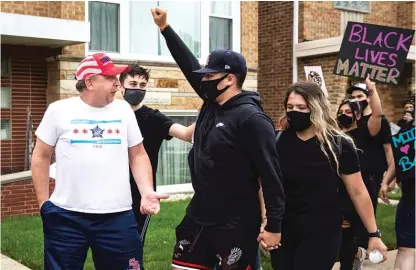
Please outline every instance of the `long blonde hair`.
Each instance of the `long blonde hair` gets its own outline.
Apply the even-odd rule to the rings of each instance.
[[[355,147],[353,140],[339,128],[336,120],[331,115],[329,102],[321,88],[316,83],[308,82],[297,82],[289,87],[287,90],[285,100],[284,99],[285,115],[280,120],[280,124],[284,130],[288,129],[289,125],[286,112],[287,108],[287,104],[289,97],[292,93],[298,94],[302,96],[306,102],[311,112],[310,120],[315,134],[318,140],[322,151],[329,160],[330,160],[329,156],[326,150],[326,146],[328,148],[336,164],[338,174],[340,175],[339,166],[339,160],[333,146],[337,143],[336,137],[342,137],[349,142]]]

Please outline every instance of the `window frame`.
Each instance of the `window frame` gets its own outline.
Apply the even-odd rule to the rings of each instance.
[[[192,185],[192,183],[184,183],[186,184],[165,185],[161,185],[161,186],[157,185],[157,188],[158,192],[170,194],[179,193],[193,193],[194,191]],[[197,118],[200,111],[196,110],[174,110],[164,109],[159,111],[169,117],[174,116],[193,116]]]
[[[11,87],[1,87],[0,91],[3,91],[1,90],[4,89],[8,89],[8,98],[7,96],[8,102],[8,107],[1,107],[1,103],[0,105],[0,109],[3,110],[8,110],[12,109],[12,91]],[[1,96],[1,92],[0,93]]]
[[[105,52],[111,58],[121,60],[137,60],[166,63],[175,63],[173,57],[169,56],[143,54],[129,53],[129,46],[130,27],[129,20],[129,7],[130,3],[129,1],[115,0],[96,0],[96,2],[101,2],[119,4],[119,49],[120,53],[114,52]],[[210,16],[221,18],[228,18],[232,19],[232,49],[237,52],[241,51],[241,5],[240,1],[232,1],[232,16],[219,16],[211,14],[211,9],[210,7],[211,1],[200,1],[201,3],[201,52],[201,57],[198,59],[201,65],[205,64],[209,54],[209,20]],[[88,1],[85,1],[85,21],[89,23],[89,8]],[[85,56],[100,51],[89,50],[89,43],[85,43]]]
[[[9,137],[4,139],[0,138],[0,141],[11,141],[12,137],[12,125],[11,121],[12,122],[10,118],[6,119],[6,118],[3,119],[2,117],[0,120],[3,121],[8,121],[9,133]]]
[[[337,2],[349,2],[347,1],[333,1],[333,5],[334,9],[337,9],[343,11],[350,11],[360,13],[366,14],[370,14],[372,11],[372,6],[371,1],[366,1],[369,2],[369,9],[367,10],[362,10],[353,8],[337,6],[336,3]]]

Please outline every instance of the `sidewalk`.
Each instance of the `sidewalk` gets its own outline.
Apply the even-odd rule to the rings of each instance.
[[[393,251],[389,251],[388,254],[388,260],[385,262],[381,264],[373,264],[368,260],[365,261],[364,265],[364,269],[383,270],[393,270],[394,268],[394,263],[396,256],[397,251],[395,250]],[[0,269],[15,270],[30,270],[30,269],[23,265],[2,254],[1,255],[1,265]],[[339,268],[339,263],[336,263],[334,267],[333,266],[333,270],[338,270]]]
[[[2,254],[1,255],[1,262],[0,269],[11,270],[30,270],[30,269],[23,265],[6,256]]]
[[[369,269],[371,269],[376,270],[374,269],[381,270],[393,270],[394,268],[394,264],[396,256],[397,250],[393,250],[388,252],[388,260],[385,262],[381,264],[374,264],[370,262],[372,261],[366,260],[365,259],[364,266],[364,270]],[[338,263],[337,262],[333,268],[333,270],[337,270],[340,268]]]

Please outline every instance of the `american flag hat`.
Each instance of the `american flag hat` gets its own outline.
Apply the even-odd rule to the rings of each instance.
[[[113,62],[110,57],[103,53],[96,53],[89,56],[82,60],[78,66],[76,73],[76,80],[84,80],[91,76],[100,74],[101,75],[113,76],[118,75],[124,72],[128,72],[130,69],[128,65],[123,65],[115,66]]]

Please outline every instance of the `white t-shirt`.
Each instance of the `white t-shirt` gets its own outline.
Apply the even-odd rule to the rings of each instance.
[[[78,97],[56,101],[50,104],[36,132],[37,137],[48,145],[55,146],[56,160],[55,190],[50,198],[51,202],[62,208],[69,210],[88,213],[108,213],[119,212],[131,209],[132,202],[129,178],[129,167],[128,148],[140,144],[143,139],[133,111],[127,102],[117,99],[105,107],[99,108],[89,106]]]

